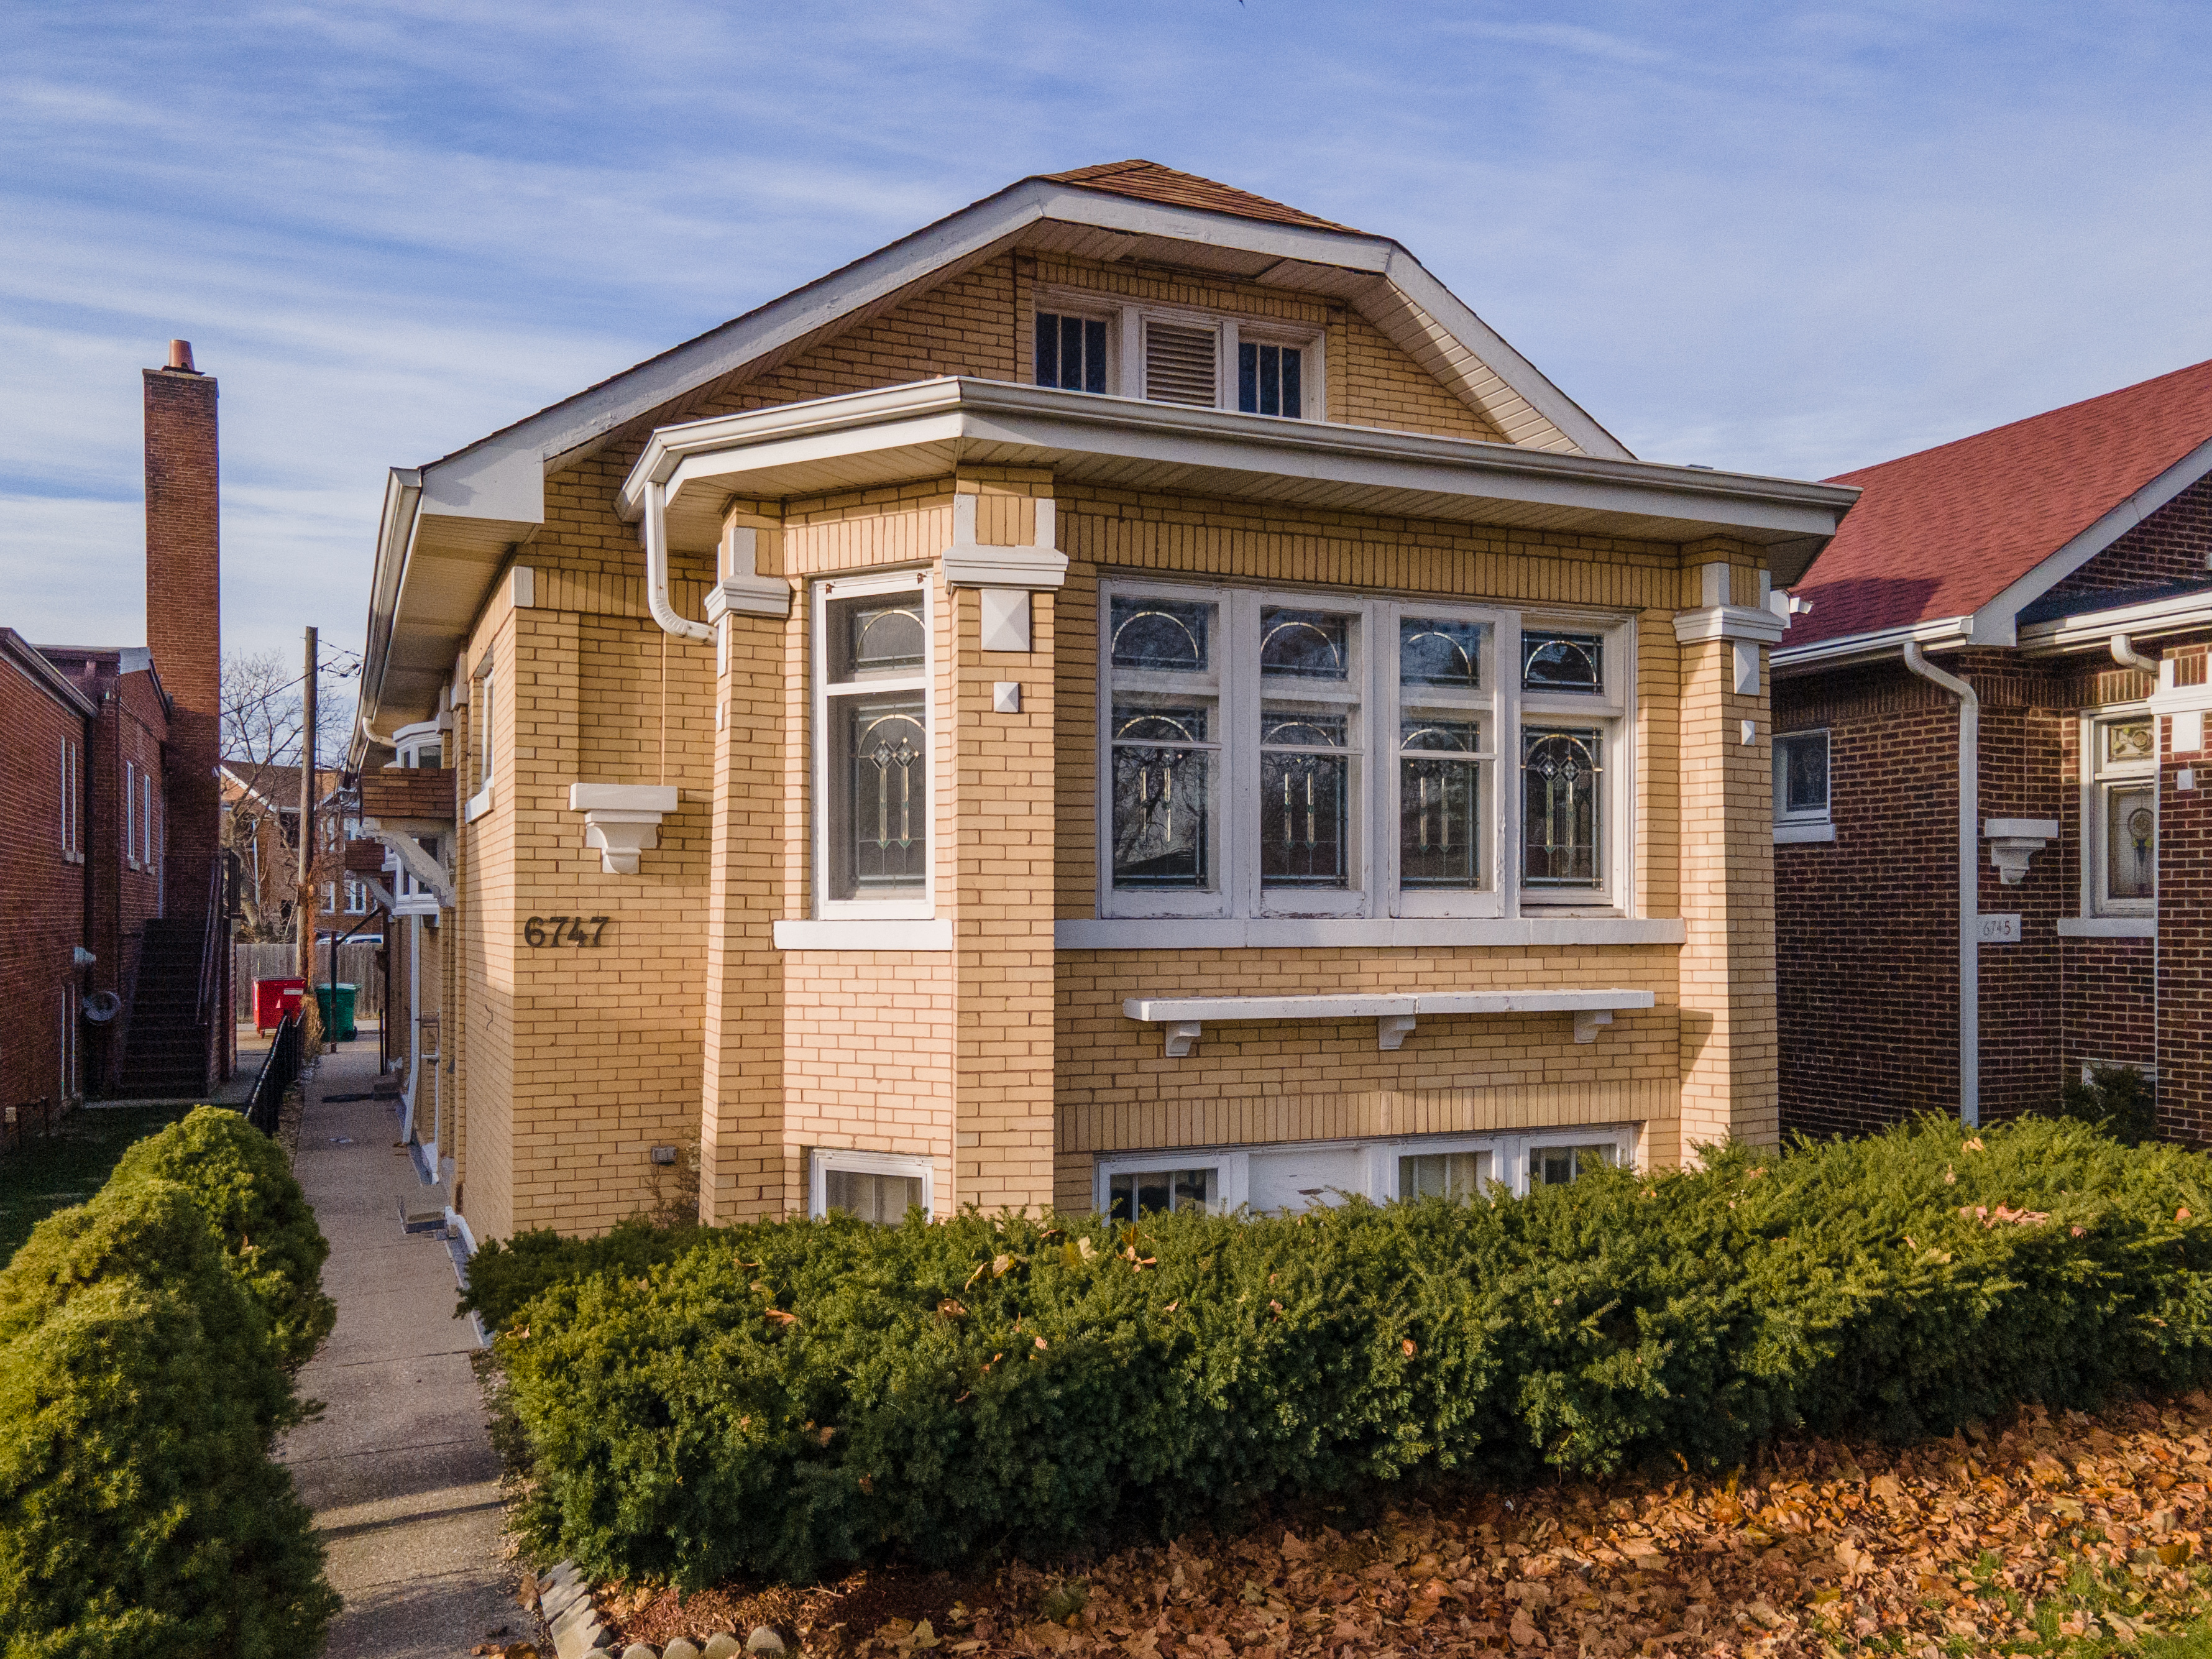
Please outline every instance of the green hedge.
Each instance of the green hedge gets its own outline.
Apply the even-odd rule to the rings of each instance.
[[[338,1602],[321,1577],[322,1551],[288,1473],[269,1456],[276,1435],[304,1414],[290,1379],[330,1323],[313,1273],[326,1249],[289,1174],[271,1181],[265,1159],[195,1113],[88,1203],[49,1217],[0,1273],[0,1656],[167,1654],[187,1659],[314,1653]]]
[[[1644,1177],[1616,1171],[1496,1204],[1354,1205],[1305,1218],[1248,1221],[1185,1213],[1119,1230],[1093,1218],[1046,1224],[969,1213],[944,1224],[776,1224],[573,1243],[522,1240],[476,1292],[511,1328],[501,1343],[537,1476],[528,1521],[541,1540],[599,1573],[702,1583],[739,1571],[803,1578],[886,1553],[945,1565],[994,1551],[1043,1553],[1138,1529],[1159,1532],[1271,1493],[1327,1493],[1394,1478],[1606,1474],[1641,1460],[1727,1468],[1780,1431],[1936,1433],[2023,1400],[2086,1406],[2118,1389],[2185,1387],[2212,1373],[2212,1188],[2203,1160],[2171,1148],[2125,1149],[2080,1123],[2033,1122],[1971,1140],[1935,1120],[1875,1139],[1763,1155],[1731,1148],[1701,1172]],[[546,1287],[519,1310],[499,1300],[527,1278]]]
[[[233,1271],[264,1313],[273,1351],[283,1365],[294,1372],[310,1358],[333,1327],[337,1309],[319,1286],[319,1271],[330,1251],[310,1207],[278,1145],[234,1110],[202,1105],[179,1121],[137,1144],[121,1158],[111,1180],[116,1186],[150,1181],[170,1181],[185,1187],[221,1237]]]

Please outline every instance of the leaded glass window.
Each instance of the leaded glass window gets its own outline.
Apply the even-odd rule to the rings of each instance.
[[[1596,890],[1601,884],[1600,830],[1601,731],[1592,728],[1529,726],[1523,728],[1522,747],[1523,811],[1522,881],[1531,888]]]
[[[1352,667],[1355,618],[1341,613],[1283,606],[1262,606],[1260,611],[1261,712],[1259,847],[1261,884],[1268,887],[1346,888],[1352,884],[1350,804],[1353,791],[1358,712]]]
[[[1205,893],[1216,888],[1216,803],[1221,744],[1214,661],[1218,605],[1212,601],[1116,594],[1109,606],[1108,653],[1114,681],[1109,723],[1112,813],[1111,882],[1116,890]]]
[[[1534,629],[1522,635],[1522,684],[1524,690],[1534,692],[1573,692],[1600,693],[1604,690],[1603,660],[1604,641],[1601,635]]]
[[[2156,905],[2158,847],[2158,759],[2156,720],[2148,714],[2139,714],[2094,722],[2090,732],[2094,782],[2089,814],[2096,854],[2091,895],[2096,912],[2114,915],[2151,915]]]
[[[1775,817],[1779,823],[1826,820],[1830,812],[1829,733],[1826,731],[1779,734],[1773,738],[1773,782]]]
[[[921,901],[927,891],[931,811],[927,606],[923,589],[913,586],[825,600],[823,606],[823,733],[824,744],[823,893],[830,901]]]

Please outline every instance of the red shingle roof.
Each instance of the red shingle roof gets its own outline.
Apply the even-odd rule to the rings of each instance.
[[[1253,219],[1358,234],[1364,234],[1251,193],[1144,160],[1132,159],[1039,176],[1047,179],[1162,204],[1212,210]]]
[[[1814,611],[1791,626],[1787,647],[1972,613],[2212,436],[2212,361],[1984,433],[1829,480],[1863,486],[1864,493],[1796,594],[1814,601]]]

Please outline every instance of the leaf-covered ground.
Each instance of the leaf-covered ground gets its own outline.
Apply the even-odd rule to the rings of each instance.
[[[1723,1656],[2142,1654],[2151,1659],[2212,1658],[2212,1566],[2204,1559],[2212,1470],[2212,1401],[2203,1395],[2116,1407],[2097,1417],[2030,1410],[2012,1423],[1904,1449],[1860,1443],[1807,1443],[1729,1478],[1580,1486],[1406,1502],[1363,1527],[1344,1510],[1274,1521],[1235,1538],[1197,1537],[1125,1552],[1055,1577],[1018,1565],[975,1582],[880,1571],[809,1589],[724,1588],[679,1599],[673,1591],[614,1587],[602,1595],[631,1641],[770,1624],[807,1651],[889,1659],[933,1655],[1323,1656],[1341,1659],[1425,1655]]]

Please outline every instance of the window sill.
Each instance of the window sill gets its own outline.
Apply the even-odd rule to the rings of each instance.
[[[1181,920],[1172,919],[1060,921],[1054,924],[1054,947],[1062,950],[1102,950],[1592,945],[1680,945],[1686,939],[1685,923],[1677,918],[1539,917],[1455,919],[1411,918]]]
[[[495,782],[487,782],[479,792],[467,801],[461,811],[464,823],[473,823],[491,811],[495,804],[494,796]]]
[[[1777,845],[1834,842],[1836,837],[1833,823],[1777,823],[1773,828],[1773,843]]]
[[[2155,917],[2062,917],[2056,921],[2056,933],[2062,938],[2143,939],[2155,939],[2159,933]]]
[[[773,943],[778,950],[949,952],[953,947],[953,923],[948,919],[915,920],[856,918],[830,920],[779,921],[773,925]]]

